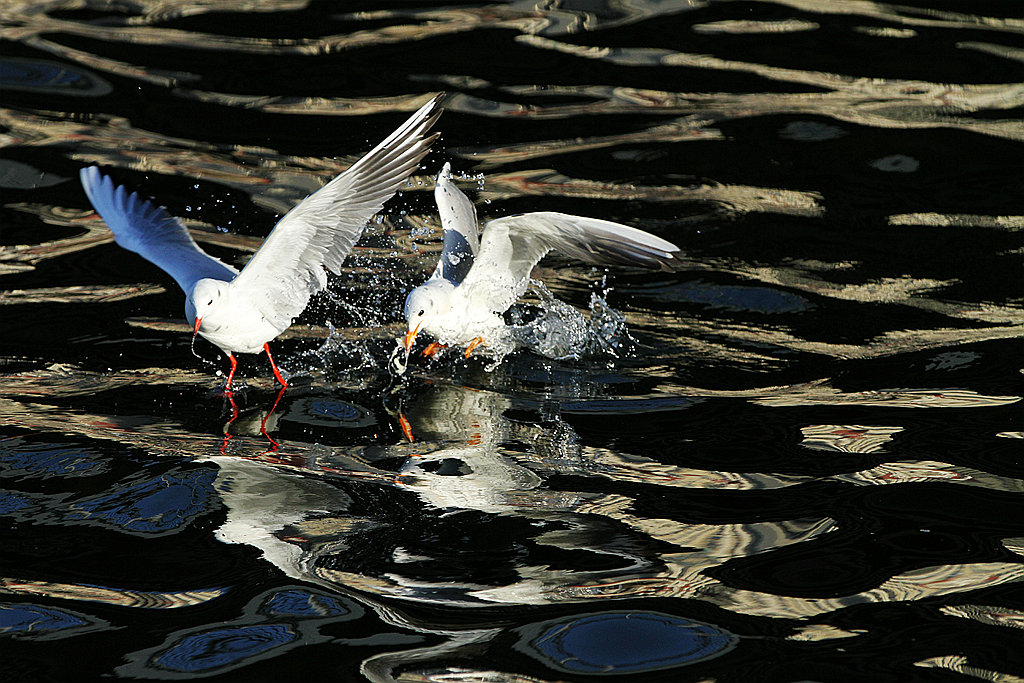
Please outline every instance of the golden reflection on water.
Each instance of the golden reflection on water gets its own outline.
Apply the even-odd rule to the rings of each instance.
[[[217,464],[220,471],[216,487],[229,514],[216,533],[222,541],[255,545],[288,576],[326,582],[384,596],[470,605],[572,602],[631,597],[698,597],[741,614],[811,618],[854,604],[935,597],[1023,580],[1021,565],[996,562],[928,567],[891,577],[874,589],[839,598],[807,599],[731,588],[710,577],[706,571],[726,561],[810,541],[835,529],[834,520],[816,519],[712,525],[635,516],[630,496],[559,491],[549,488],[535,469],[662,486],[742,490],[791,485],[809,479],[757,473],[706,472],[669,466],[620,452],[580,446],[572,428],[558,420],[525,428],[503,417],[511,401],[500,394],[439,384],[405,410],[418,441],[392,447],[407,462],[396,475],[379,470],[357,455],[359,449],[340,449],[282,440],[280,452],[265,458],[266,443],[240,437],[237,454],[216,455],[220,438],[186,433],[179,425],[143,417],[95,415],[4,398],[4,412],[14,424],[117,441],[159,455],[188,456]],[[373,529],[380,522],[344,514],[351,500],[323,475],[357,477],[416,493],[424,506],[544,518],[575,519],[576,529],[540,533],[534,542],[569,549],[585,547],[597,552],[621,552],[601,545],[589,519],[607,519],[679,549],[658,553],[659,570],[563,571],[541,566],[517,565],[518,581],[497,588],[444,579],[446,597],[437,597],[431,584],[403,578],[399,556],[388,576],[371,577],[321,566],[317,559],[344,550],[347,537]],[[834,479],[861,484],[894,484],[925,481],[965,482],[1001,490],[1024,491],[1024,482],[942,463],[892,462],[862,472],[834,475]],[[129,378],[96,376],[92,384],[79,377],[77,389],[69,389],[67,381],[52,384],[57,391],[91,393]],[[22,396],[45,391],[46,378],[61,379],[60,369],[45,375],[26,376],[16,390]],[[862,452],[844,446],[851,434],[872,434],[871,427],[839,425],[840,452]],[[458,476],[431,472],[429,463],[458,462],[465,471]],[[546,443],[543,456],[506,447],[511,442]],[[817,439],[836,433],[836,426],[822,425],[804,432]],[[184,373],[165,381],[198,383],[203,377]],[[333,511],[332,515],[308,517],[313,509]],[[143,372],[136,381],[162,381]],[[883,431],[881,444],[895,431]]]
[[[737,122],[779,119],[760,141],[791,147],[852,143],[863,131],[959,133],[1008,145],[1023,141],[1024,85],[1016,82],[961,83],[837,72],[643,45],[610,47],[586,44],[586,32],[711,6],[706,3],[588,2],[589,12],[553,3],[517,2],[482,8],[395,8],[345,15],[369,28],[309,38],[260,38],[170,29],[159,23],[226,10],[224,3],[173,1],[124,9],[117,26],[50,16],[57,3],[3,5],[5,37],[82,72],[92,85],[73,96],[96,101],[117,81],[163,89],[169,100],[270,117],[333,117],[333,126],[412,111],[431,95],[413,88],[365,96],[334,92],[233,92],[185,66],[160,68],[113,57],[120,45],[175,51],[224,50],[250,57],[328,58],[477,31],[513,32],[518,47],[571,64],[761,80],[780,93],[689,87],[683,77],[642,85],[589,76],[560,83],[503,82],[498,73],[416,74],[421,90],[451,89],[447,109],[468,124],[446,133],[444,153],[466,177],[486,219],[488,203],[526,205],[573,201],[684,243],[690,255],[678,282],[624,277],[622,311],[652,355],[617,375],[647,382],[621,396],[602,386],[551,386],[531,397],[436,382],[380,420],[407,417],[416,441],[335,446],[279,433],[310,418],[309,397],[339,402],[366,386],[353,377],[295,390],[269,416],[270,405],[248,405],[236,421],[196,433],[177,412],[189,400],[216,407],[221,399],[201,394],[217,382],[207,371],[168,367],[92,372],[58,358],[0,358],[0,363],[38,362],[34,370],[2,372],[4,427],[106,441],[159,458],[181,458],[217,466],[216,496],[226,509],[216,539],[253,546],[285,576],[363,595],[391,624],[409,626],[402,603],[475,607],[575,604],[605,608],[609,599],[687,598],[735,613],[796,621],[784,637],[800,644],[852,640],[869,631],[826,623],[833,612],[855,605],[952,598],[937,610],[950,617],[1003,628],[1021,629],[1021,612],[960,595],[1024,581],[1024,565],[1011,560],[933,562],[831,597],[802,597],[737,587],[714,576],[724,564],[774,552],[814,547],[846,532],[840,517],[794,511],[790,518],[708,524],[639,511],[641,495],[760,495],[822,484],[861,487],[936,485],[1001,493],[1024,493],[1024,479],[943,460],[946,454],[904,450],[913,433],[899,418],[947,410],[995,411],[1021,402],[1019,392],[972,388],[958,379],[914,386],[897,375],[871,389],[842,388],[840,361],[870,361],[945,350],[924,360],[935,373],[969,366],[981,353],[952,357],[949,348],[1024,337],[1024,303],[1018,293],[972,291],[954,269],[917,268],[913,254],[889,264],[887,250],[914,237],[994,240],[996,258],[1013,258],[1024,219],[1016,207],[908,202],[866,210],[869,229],[882,225],[879,253],[851,248],[812,254],[812,237],[796,237],[780,257],[728,249],[751,240],[748,230],[806,228],[831,240],[849,205],[802,176],[796,181],[737,173],[729,183],[699,176],[687,154],[735,145]],[[149,181],[184,177],[196,183],[196,207],[210,186],[239,193],[273,220],[356,158],[291,152],[274,146],[193,139],[148,129],[144,115],[97,111],[76,118],[63,112],[2,106],[0,144],[82,164],[99,163],[133,175],[144,195]],[[636,453],[623,443],[591,445],[574,429],[558,392],[577,401],[607,400],[610,421],[629,413],[615,401],[696,399],[754,405],[775,415],[799,408],[829,411],[792,426],[787,445],[814,463],[843,463],[825,475],[731,470],[727,461],[707,469]],[[386,515],[353,512],[351,481],[393,494],[442,528],[463,513],[526,520],[537,528],[528,542],[551,551],[588,552],[614,560],[612,569],[516,560],[498,585],[453,570],[426,577],[415,570],[424,552],[443,559],[450,547],[399,545],[372,570],[355,570],[343,562],[372,534],[397,534]],[[1024,31],[1023,21],[850,0],[778,0],[811,19],[703,21],[691,27],[696,36],[773,38],[821,32],[830,13],[857,17],[854,33],[899,45],[934,30],[972,32],[954,49],[1020,66],[1021,50],[1004,44]],[[14,216],[57,229],[59,236],[0,247],[0,275],[15,277],[62,265],[68,256],[96,253],[113,240],[108,230],[63,183],[76,183],[68,167],[38,169],[20,162],[0,168],[0,187],[30,195],[4,207]],[[429,203],[434,169],[425,168],[347,266],[346,295],[379,289],[381,272],[396,291],[428,271],[439,247],[438,222]],[[412,668],[497,637],[497,628],[450,630],[417,624],[445,637],[440,645],[371,656],[362,665],[372,680],[386,680],[402,664],[399,680],[548,682],[489,669]],[[27,579],[0,578],[0,593],[137,608],[174,608],[211,602],[227,589],[160,592]],[[134,275],[111,283],[19,286],[0,292],[0,303],[15,315],[31,306],[103,305],[165,294],[165,288]],[[789,317],[758,309],[699,308],[676,286],[698,278],[800,299],[803,308]],[[928,185],[928,158],[890,142],[861,163],[861,171]],[[315,323],[294,325],[282,339],[388,341],[399,333],[400,321],[335,329]],[[185,216],[196,241],[228,251],[240,266],[259,245],[262,237]],[[139,407],[74,407],[80,399],[142,388],[188,397],[160,414]],[[560,265],[539,270],[552,292],[578,298],[599,276],[586,267]],[[159,343],[190,330],[181,320],[132,314],[122,336]],[[952,653],[915,662],[992,681],[1021,681]],[[751,371],[741,388],[703,387],[688,374],[705,363]],[[851,325],[885,310],[885,328],[834,332],[805,323],[849,304],[838,318]],[[778,380],[770,373],[797,367],[809,357],[830,362],[829,369]],[[250,12],[302,10],[305,1],[283,0],[243,8]],[[1024,539],[1002,538],[1000,551],[1024,555]],[[70,46],[66,38],[108,46],[103,55]],[[1019,439],[1022,433],[1010,424],[990,427],[994,436]],[[540,405],[539,419],[511,419],[508,414]],[[251,379],[248,390],[262,402],[268,383]],[[447,371],[426,365],[420,380]],[[588,178],[589,159],[605,164]],[[603,116],[620,128],[609,134]]]
[[[172,609],[199,605],[222,596],[228,592],[227,588],[170,592],[144,591],[96,586],[13,579],[0,577],[0,594],[43,596],[49,598],[100,603],[122,607],[153,609]]]
[[[800,428],[804,438],[801,444],[806,448],[822,451],[835,451],[847,453],[870,453],[884,450],[885,445],[892,440],[893,435],[903,431],[902,427],[848,425],[812,425]]]
[[[915,666],[926,668],[939,668],[967,675],[972,678],[997,683],[1024,683],[1024,678],[1008,673],[1001,672],[969,664],[967,655],[951,654],[946,656],[934,657],[915,662]]]

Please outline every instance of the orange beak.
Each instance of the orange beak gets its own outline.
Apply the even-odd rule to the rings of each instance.
[[[409,330],[405,335],[404,346],[406,353],[406,358],[409,355],[414,342],[417,336],[422,323],[420,323],[413,330]]]
[[[197,335],[201,325],[201,322],[202,318],[198,316],[195,320],[194,326],[194,330],[193,339]]]

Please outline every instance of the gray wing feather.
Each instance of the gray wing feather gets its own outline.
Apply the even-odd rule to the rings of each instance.
[[[269,322],[283,329],[305,309],[311,295],[323,289],[327,283],[326,269],[336,274],[368,222],[406,181],[428,151],[437,134],[426,135],[441,114],[440,102],[443,96],[438,96],[422,107],[387,138],[348,169],[301,202],[284,216],[231,285],[254,302]]]
[[[479,249],[478,224],[475,208],[468,198],[452,182],[450,164],[446,163],[439,174],[434,192],[443,228],[443,249],[433,277],[441,277],[455,284],[461,283],[472,267],[476,254]]]
[[[648,267],[669,271],[678,270],[683,264],[679,248],[670,242],[641,230],[609,221],[554,212],[537,212],[494,219],[486,224],[475,264],[461,286],[470,287],[490,302],[491,311],[502,312],[518,300],[527,289],[531,271],[544,255],[553,250],[588,263]]]
[[[168,273],[188,296],[199,279],[209,278],[230,282],[238,273],[236,269],[207,254],[195,242],[183,224],[159,206],[133,192],[129,194],[123,186],[115,185],[110,177],[102,175],[96,166],[81,168],[80,179],[87,196],[98,214],[102,217],[115,236],[115,241],[122,247],[138,254]]]

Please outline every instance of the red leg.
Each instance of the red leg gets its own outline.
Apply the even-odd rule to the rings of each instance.
[[[231,385],[233,377],[237,368],[237,361],[233,354],[229,352],[228,355],[231,364],[231,368],[228,375],[225,386],[224,391],[226,395],[231,395]]]
[[[404,435],[410,443],[414,443],[414,438],[411,426],[404,414],[398,413],[398,419],[399,423]]]
[[[289,385],[282,376],[271,355],[269,348],[269,343],[265,343],[263,348],[269,360],[276,378],[282,387],[288,387]]]
[[[483,338],[478,336],[472,340],[465,350],[464,357],[468,359],[471,355],[474,349],[481,345],[487,346]]]
[[[266,429],[266,423],[277,407],[277,406],[285,392],[286,386],[282,386],[271,408],[261,422],[260,431],[270,442],[272,446],[266,453],[276,452],[279,448],[279,444],[270,437]]]
[[[422,356],[427,357],[432,357],[439,351],[448,347],[435,341],[426,347],[421,353]]]
[[[232,411],[232,416],[224,426],[222,444],[220,449],[221,455],[225,454],[229,441],[234,437],[230,432],[231,424],[239,417],[239,411],[231,393],[227,390],[224,395],[228,398]]]

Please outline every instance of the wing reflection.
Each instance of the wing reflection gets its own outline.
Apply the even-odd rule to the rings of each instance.
[[[524,528],[508,543],[532,543],[561,552],[609,557],[614,569],[564,569],[518,561],[504,569],[509,579],[471,582],[445,571],[431,579],[458,549],[407,538],[376,559],[383,570],[371,573],[347,570],[353,546],[364,547],[362,538],[369,534],[402,533],[392,523],[370,515],[352,516],[346,499],[318,507],[330,513],[306,518],[309,500],[327,484],[282,476],[271,499],[248,495],[245,510],[233,498],[244,490],[269,490],[269,484],[224,483],[230,522],[218,534],[253,543],[253,533],[262,535],[264,551],[287,565],[286,572],[368,593],[419,601],[473,605],[500,603],[533,604],[650,594],[651,583],[675,582],[684,576],[700,587],[717,583],[701,572],[732,556],[765,552],[812,539],[835,528],[832,520],[818,519],[776,523],[705,525],[637,517],[629,512],[634,499],[624,496],[550,488],[545,482],[546,472],[675,486],[747,489],[787,485],[797,481],[757,474],[717,473],[666,467],[654,461],[581,446],[573,429],[553,412],[538,424],[513,421],[506,414],[524,406],[508,396],[446,384],[431,384],[411,398],[402,410],[416,441],[376,455],[376,459],[402,458],[394,485],[416,496],[440,525],[468,513],[495,515],[493,522],[509,516],[520,529],[523,519],[535,520],[535,529]],[[230,465],[237,478],[244,467],[249,478],[280,477],[278,472],[252,462]],[[653,551],[652,543],[673,546],[673,551]],[[295,518],[285,525],[290,509]]]
[[[43,403],[61,396],[88,396],[99,391],[127,391],[158,380],[186,387],[200,379],[190,373],[95,376],[67,367],[26,374],[11,384],[13,399],[0,399],[10,422],[130,445],[161,457],[185,457],[208,465],[198,470],[169,469],[158,479],[123,480],[102,496],[78,499],[63,516],[133,534],[152,535],[181,527],[209,505],[194,494],[205,490],[228,510],[215,534],[222,542],[251,545],[290,579],[320,585],[327,595],[354,594],[400,626],[445,636],[443,644],[376,655],[363,662],[365,671],[388,671],[494,643],[503,629],[470,629],[453,636],[407,616],[417,605],[475,607],[564,605],[584,610],[564,623],[611,618],[616,612],[594,612],[608,600],[691,598],[736,615],[813,620],[853,605],[923,600],[1024,581],[1021,565],[1008,562],[938,564],[881,578],[875,587],[836,597],[800,597],[739,587],[717,576],[721,567],[739,558],[768,558],[783,550],[807,547],[844,530],[833,518],[796,513],[791,519],[702,523],[639,511],[650,491],[740,496],[801,486],[819,478],[857,486],[934,481],[982,486],[989,490],[1020,491],[1022,481],[942,462],[896,461],[826,477],[702,470],[585,442],[568,419],[692,410],[718,399],[759,403],[761,409],[878,404],[927,410],[932,406],[1006,405],[1019,399],[966,393],[901,391],[846,394],[821,386],[801,386],[719,395],[587,399],[585,386],[571,399],[500,393],[433,381],[400,391],[399,408],[416,440],[401,441],[391,415],[336,389],[296,389],[292,395],[249,388],[228,426],[228,443],[215,425],[204,436],[152,415],[99,415]],[[176,631],[157,647],[134,653],[124,671],[159,671],[165,678],[224,672],[322,638],[319,627],[346,616],[329,611],[309,619],[270,617],[261,597],[239,621]],[[6,581],[8,592],[138,607],[175,607],[218,598],[224,588],[163,593],[37,581]],[[794,431],[805,446],[843,456],[878,457],[902,429],[895,426],[805,423]],[[81,476],[96,476],[80,452],[71,460],[57,447],[28,465],[17,448],[8,463],[36,476],[70,467]],[[792,631],[794,642],[827,640],[856,635],[815,624]],[[354,435],[380,433],[391,419],[394,439],[359,441]],[[526,644],[554,622],[542,621],[522,632]],[[37,521],[59,513],[60,501],[50,501]],[[349,441],[343,446],[317,445],[317,439]],[[40,507],[44,502],[26,494],[25,505]],[[603,664],[626,668],[627,661],[606,659]],[[636,666],[654,666],[656,654]],[[153,508],[159,492],[163,508]]]

